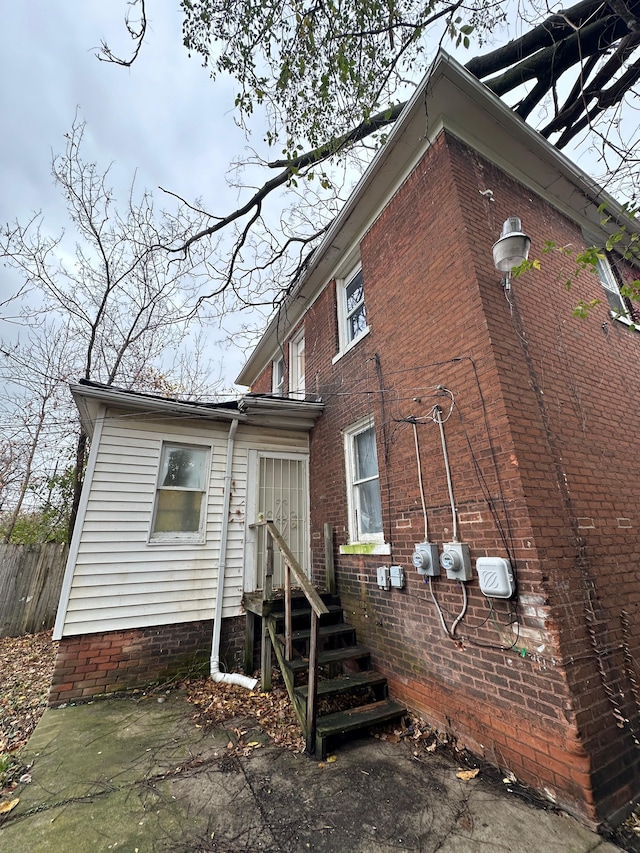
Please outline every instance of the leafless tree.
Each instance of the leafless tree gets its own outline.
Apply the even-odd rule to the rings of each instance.
[[[59,394],[60,384],[77,377],[132,389],[148,388],[152,374],[158,383],[166,372],[170,374],[171,355],[178,356],[188,334],[202,276],[209,280],[210,241],[203,241],[169,259],[164,247],[177,242],[184,244],[192,232],[202,230],[209,217],[192,207],[178,204],[172,212],[155,210],[152,196],[144,191],[138,199],[132,184],[125,208],[120,210],[108,182],[110,169],[102,170],[81,156],[84,125],[76,121],[67,137],[66,152],[53,160],[53,178],[64,197],[76,244],[70,244],[66,234],[50,235],[40,214],[25,224],[16,222],[6,226],[0,236],[0,256],[23,277],[17,296],[22,324],[31,330],[32,341],[40,339],[42,348],[51,336],[50,325],[52,321],[67,341],[63,352],[44,352],[39,370],[34,362],[31,430],[24,482],[29,484],[30,455],[36,453],[52,399]],[[75,491],[70,523],[71,530],[75,520],[87,448],[87,436],[80,431],[75,453]],[[8,364],[26,369],[28,360],[22,347],[18,354],[5,347]],[[192,390],[178,388],[173,380],[162,380],[179,392]],[[17,518],[24,496],[24,490],[13,512]],[[192,375],[188,381],[202,383],[202,375]]]
[[[267,110],[269,147],[281,146],[284,157],[253,159],[266,175],[245,188],[244,201],[234,210],[211,216],[206,226],[167,246],[170,256],[190,251],[201,240],[225,234],[227,254],[218,261],[215,280],[206,298],[219,298],[226,290],[248,303],[265,292],[264,277],[276,282],[275,299],[282,296],[304,267],[308,256],[330,220],[329,209],[297,228],[280,212],[284,201],[276,195],[300,188],[306,197],[314,184],[326,189],[335,207],[340,200],[331,174],[334,164],[380,141],[401,113],[407,94],[426,69],[430,47],[446,38],[481,51],[466,63],[467,69],[561,149],[588,133],[608,174],[632,200],[638,191],[637,121],[622,123],[625,108],[637,106],[636,86],[640,77],[640,0],[583,0],[565,8],[542,0],[467,0],[358,0],[341,4],[321,4],[313,0],[248,0],[238,5],[222,0],[182,0],[184,43],[190,53],[199,55],[213,77],[229,73],[238,83],[237,120],[248,129],[255,109]],[[131,66],[145,41],[147,11],[143,0],[130,0],[127,30],[133,41],[133,54],[123,59],[104,46],[100,59]],[[524,32],[496,48],[482,52],[506,20]]]
[[[8,468],[0,485],[0,504],[10,506],[3,528],[4,541],[9,542],[28,495],[37,500],[37,484],[45,481],[49,460],[56,457],[58,449],[68,443],[73,432],[70,402],[65,394],[66,369],[73,363],[76,348],[67,329],[51,322],[44,322],[40,326],[27,329],[24,339],[10,345],[4,342],[0,344],[0,444],[4,452],[3,457]]]

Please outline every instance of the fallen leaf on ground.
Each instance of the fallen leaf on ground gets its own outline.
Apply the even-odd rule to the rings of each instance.
[[[460,771],[456,773],[457,778],[462,779],[460,780],[466,781],[470,780],[476,777],[479,773],[479,769],[477,768],[472,770]]]
[[[326,760],[327,763],[335,763],[337,760],[337,756],[333,754],[331,755],[329,755]]]
[[[13,638],[9,637],[0,638],[0,671],[2,675],[2,688],[0,696],[0,754],[13,752],[25,744],[46,708],[48,688],[53,671],[58,643],[51,640],[51,631]]]
[[[16,799],[6,802],[0,804],[0,814],[5,814],[9,812],[15,808],[21,800],[18,798],[14,798]]]

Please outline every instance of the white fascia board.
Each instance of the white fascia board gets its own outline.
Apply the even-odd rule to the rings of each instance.
[[[219,421],[246,420],[246,415],[232,409],[210,408],[200,405],[139,395],[114,388],[98,388],[91,386],[72,384],[70,389],[79,411],[83,427],[90,437],[101,406],[105,404],[114,407],[147,415],[172,416]]]
[[[622,206],[566,156],[532,128],[495,94],[444,51],[440,51],[428,72],[392,128],[386,144],[379,150],[312,257],[304,276],[267,327],[236,381],[242,385],[250,385],[265,368],[278,344],[298,322],[330,280],[345,254],[364,234],[409,174],[436,136],[445,128],[580,225],[604,234],[597,209],[603,203],[615,218],[624,216]]]
[[[275,427],[293,430],[309,431],[314,425],[316,420],[322,413],[325,405],[320,401],[310,401],[298,400],[282,397],[244,397],[240,402],[240,410],[248,416],[250,424],[254,422],[256,426]]]

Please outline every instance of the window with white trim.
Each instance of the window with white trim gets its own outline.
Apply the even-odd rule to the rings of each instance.
[[[369,331],[366,319],[366,313],[364,295],[364,285],[362,269],[358,267],[343,279],[339,280],[337,284],[337,302],[340,352],[348,349],[361,337]]]
[[[348,497],[350,542],[383,542],[382,513],[375,432],[373,419],[369,417],[347,429],[344,433]]]
[[[282,355],[273,360],[272,365],[272,393],[281,397],[284,393],[285,365],[284,358]]]
[[[596,270],[598,277],[607,297],[612,317],[627,323],[632,323],[633,319],[630,314],[626,301],[620,290],[620,286],[615,273],[608,258],[605,257],[596,259]]]
[[[304,330],[302,330],[290,341],[289,382],[289,397],[305,398],[305,345]]]
[[[187,445],[165,442],[162,447],[150,541],[204,542],[204,534],[206,499],[210,452],[209,447]]]

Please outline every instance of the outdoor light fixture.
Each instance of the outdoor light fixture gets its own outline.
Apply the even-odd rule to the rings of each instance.
[[[508,290],[510,286],[511,270],[519,265],[528,258],[531,240],[522,230],[521,220],[514,216],[505,220],[500,237],[493,246],[493,258],[495,267],[501,272],[506,273],[502,281],[504,287]]]

